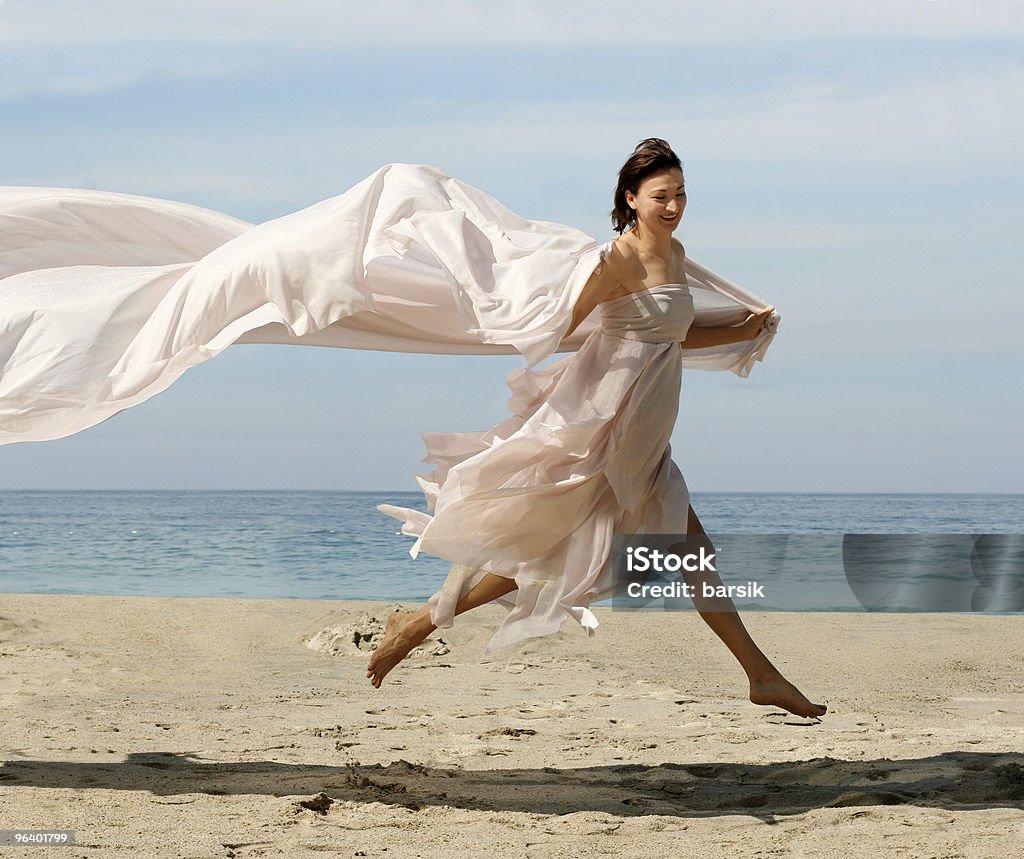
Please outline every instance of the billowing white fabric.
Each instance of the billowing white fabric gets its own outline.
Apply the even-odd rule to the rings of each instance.
[[[668,284],[601,304],[600,327],[576,353],[538,370],[518,370],[509,375],[511,417],[485,433],[431,433],[424,435],[435,471],[419,478],[430,513],[383,504],[377,508],[403,521],[403,532],[417,537],[411,554],[425,551],[456,563],[443,588],[430,599],[432,621],[439,627],[452,626],[457,601],[488,572],[515,578],[518,589],[505,603],[511,610],[488,644],[488,650],[557,631],[569,615],[592,633],[598,624],[588,605],[611,594],[611,543],[614,533],[685,533],[689,498],[684,478],[672,460],[669,440],[676,418],[682,374],[682,351],[679,346],[694,318],[693,300],[686,285]]]
[[[513,417],[490,433],[427,436],[437,479],[421,481],[432,503],[470,493],[484,521],[519,528],[520,555],[458,549],[420,512],[406,532],[428,532],[418,546],[458,563],[443,592],[458,597],[479,577],[482,559],[521,580],[518,602],[492,645],[548,631],[569,614],[591,629],[596,620],[586,607],[607,560],[608,523],[638,531],[655,524],[685,531],[677,506],[686,486],[666,453],[671,424],[663,403],[656,429],[625,431],[647,388],[678,400],[674,373],[682,366],[748,375],[773,340],[779,314],[756,340],[705,349],[669,348],[664,332],[694,326],[732,325],[767,306],[761,299],[687,258],[684,300],[667,284],[625,304],[648,312],[615,324],[607,304],[565,338],[579,293],[610,247],[567,225],[521,218],[488,195],[428,165],[388,164],[338,197],[257,226],[183,203],[106,192],[47,188],[0,187],[0,443],[54,439],[83,430],[165,390],[186,370],[236,343],[280,343],[442,354],[522,353],[529,366],[511,375]],[[613,492],[589,493],[574,522],[553,522],[488,500],[487,494],[551,485],[568,499],[582,478],[611,485]],[[616,361],[640,368],[628,392],[603,374]],[[675,329],[655,313],[665,300],[669,317],[685,304],[693,318]],[[521,424],[551,428],[548,438],[516,436]],[[557,350],[577,353],[539,371],[530,369]],[[543,557],[566,566],[527,569],[525,559]],[[562,546],[556,539],[580,527],[590,536]],[[527,457],[516,470],[503,457],[521,449]],[[563,456],[556,467],[545,458],[555,449]],[[572,394],[561,413],[557,401]],[[503,485],[487,486],[497,473]],[[672,515],[656,512],[664,502]]]

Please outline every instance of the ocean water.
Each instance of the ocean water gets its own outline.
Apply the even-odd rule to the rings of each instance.
[[[391,600],[405,603],[423,601],[443,583],[449,564],[427,555],[408,556],[413,539],[398,532],[399,523],[374,509],[383,502],[424,510],[421,493],[289,491],[0,491],[0,593]],[[753,558],[777,554],[779,535],[785,535],[792,569],[772,599],[745,604],[787,610],[864,610],[864,593],[854,593],[844,563],[844,534],[917,535],[930,546],[937,542],[927,535],[950,535],[951,544],[971,555],[971,535],[1020,535],[1024,516],[1024,495],[768,494],[700,493],[691,500],[711,538],[728,543],[730,534],[752,535]],[[922,593],[952,594],[949,571],[915,548],[916,566],[886,569],[885,576],[916,593],[898,605],[890,588],[875,608],[887,610],[970,610],[970,604],[922,601]],[[1011,575],[1017,575],[1024,537],[996,539],[1004,568],[1010,546]],[[1010,599],[988,605],[989,610],[1015,611],[1019,576],[1010,585]],[[739,581],[751,575],[746,565],[734,563],[732,577]],[[974,569],[971,590],[977,603],[978,571]]]

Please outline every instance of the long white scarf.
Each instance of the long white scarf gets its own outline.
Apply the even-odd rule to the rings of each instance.
[[[279,343],[440,354],[522,353],[531,366],[557,351],[575,351],[600,323],[596,311],[565,340],[576,299],[610,246],[562,223],[525,220],[485,193],[428,165],[387,164],[343,194],[258,226],[210,210],[171,201],[107,192],[50,188],[0,187],[0,444],[58,438],[83,430],[165,390],[188,368],[208,360],[233,343]],[[763,300],[687,258],[686,270],[699,326],[731,325],[768,306]],[[771,344],[779,318],[776,312],[758,339],[718,347],[682,350],[684,366],[747,375]]]

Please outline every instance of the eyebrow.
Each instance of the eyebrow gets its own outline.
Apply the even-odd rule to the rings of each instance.
[[[662,191],[669,190],[665,187],[659,187],[654,189],[653,189],[651,193],[657,193]],[[685,187],[684,183],[681,183],[676,187],[681,189]]]

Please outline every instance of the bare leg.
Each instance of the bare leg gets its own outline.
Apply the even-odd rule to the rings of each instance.
[[[727,597],[709,598],[702,595],[701,583],[706,582],[714,587],[723,584],[716,572],[705,572],[695,576],[686,575],[686,582],[695,586],[694,604],[703,619],[737,659],[747,675],[750,686],[750,699],[753,703],[776,706],[800,716],[821,716],[827,711],[827,706],[812,703],[781,674],[754,642],[742,622],[731,599]],[[688,510],[688,533],[707,536],[692,506]]]
[[[387,621],[384,640],[372,653],[367,669],[367,675],[374,687],[379,688],[385,675],[408,655],[411,650],[421,643],[437,628],[431,621],[429,605],[424,605],[417,611],[408,613],[392,612]],[[513,579],[488,572],[456,605],[455,614],[459,614],[484,604],[518,588]]]

